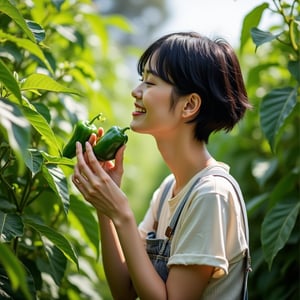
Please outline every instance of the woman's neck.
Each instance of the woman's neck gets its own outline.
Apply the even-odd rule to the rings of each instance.
[[[211,164],[215,163],[215,161],[209,153],[204,142],[200,142],[195,140],[195,138],[186,136],[186,137],[172,140],[172,138],[164,139],[156,139],[157,145],[160,152],[165,162],[170,170],[175,176],[176,182],[174,189],[175,196],[188,182],[194,175]]]

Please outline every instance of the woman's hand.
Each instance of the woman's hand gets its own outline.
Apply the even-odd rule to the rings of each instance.
[[[97,134],[93,133],[91,135],[89,138],[88,142],[93,146],[94,146],[99,139],[104,135],[104,130],[101,126],[100,128],[99,126]]]
[[[115,164],[111,161],[102,162],[98,162],[105,170],[111,177],[118,186],[120,186],[123,173],[123,156],[125,148],[126,147],[121,147],[118,152],[115,158]],[[90,137],[88,142],[93,146],[95,146],[95,145],[100,138],[104,135],[104,129],[101,127],[98,128],[98,133],[96,134],[92,133]],[[88,157],[86,151],[83,155],[87,163],[89,162]]]
[[[77,163],[74,168],[74,173],[72,177],[72,181],[87,201],[91,203],[97,210],[99,212],[106,215],[111,219],[117,218],[119,213],[124,209],[128,208],[128,202],[126,197],[119,187],[123,173],[123,155],[125,146],[120,148],[116,156],[115,163],[111,162],[99,162],[94,155],[91,144],[87,141],[86,146],[86,151],[83,155],[82,149],[82,145],[79,143],[76,144]]]

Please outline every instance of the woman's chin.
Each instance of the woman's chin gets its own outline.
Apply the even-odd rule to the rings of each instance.
[[[130,126],[130,129],[135,132],[140,133],[148,133],[145,129],[144,127],[139,124],[134,120],[132,120],[129,126]]]
[[[131,130],[136,132],[140,132],[141,128],[141,126],[139,126],[138,122],[137,122],[134,120],[132,120],[130,124],[130,128]]]

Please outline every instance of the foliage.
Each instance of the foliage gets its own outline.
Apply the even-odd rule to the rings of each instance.
[[[121,16],[103,17],[96,13],[92,1],[10,1],[0,0],[0,176],[0,232],[1,236],[0,253],[0,299],[96,299],[109,294],[105,281],[102,268],[98,261],[100,255],[98,225],[93,209],[84,202],[69,182],[75,160],[62,157],[62,149],[67,139],[71,136],[73,125],[80,119],[87,119],[101,111],[107,118],[106,126],[116,122],[108,95],[118,100],[119,111],[122,111],[122,91],[126,86],[115,89],[123,77],[120,73],[116,77],[118,62],[122,62],[120,52],[111,44],[106,26],[115,26],[120,31],[130,31],[130,25]],[[116,123],[121,126],[128,124],[124,117]],[[108,86],[104,90],[102,84]]]
[[[251,10],[244,19],[241,35],[240,58],[245,75],[248,94],[253,106],[253,111],[249,112],[241,125],[232,135],[230,139],[222,135],[216,137],[217,148],[212,147],[219,158],[229,161],[235,174],[242,186],[247,203],[250,229],[250,244],[254,271],[250,274],[249,293],[249,299],[298,299],[300,294],[299,285],[299,243],[300,239],[299,228],[299,217],[300,201],[299,194],[300,154],[299,127],[300,123],[299,102],[300,39],[299,32],[300,21],[299,10],[299,1],[294,0],[288,1],[274,0],[269,3],[265,2]],[[268,19],[268,29],[263,29],[261,24],[264,16]]]

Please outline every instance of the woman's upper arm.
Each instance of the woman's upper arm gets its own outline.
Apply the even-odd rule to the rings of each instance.
[[[168,277],[166,284],[167,288],[168,299],[173,300],[183,300],[181,299],[190,300],[196,299],[198,300],[201,296],[209,281],[213,272],[213,267],[204,265],[171,265]]]

